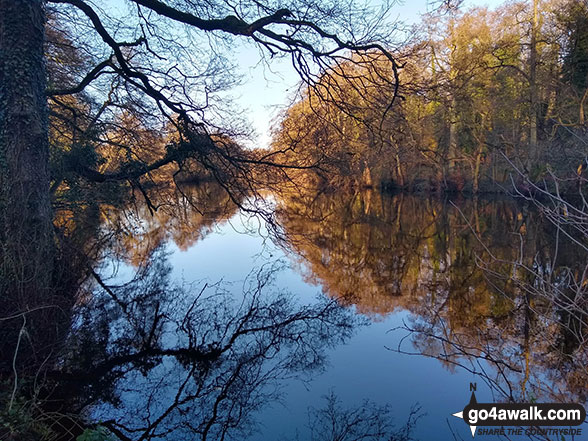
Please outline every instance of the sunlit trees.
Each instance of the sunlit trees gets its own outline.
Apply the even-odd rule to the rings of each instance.
[[[438,145],[437,160],[440,164],[442,184],[445,188],[462,189],[467,178],[471,181],[473,192],[478,192],[479,186],[480,166],[485,145],[489,123],[491,83],[491,72],[487,69],[492,42],[492,33],[490,21],[490,14],[485,8],[460,14],[456,13],[440,18],[431,17],[426,44],[430,52],[430,78],[434,86],[430,98],[437,105],[436,110],[444,124],[443,131],[438,136]],[[463,169],[465,165],[469,165],[470,173]]]
[[[401,102],[389,99],[403,93],[402,81],[404,69],[398,73],[400,82],[390,82],[389,78],[395,78],[395,64],[379,53],[373,51],[343,62],[321,77],[317,83],[302,94],[301,99],[285,112],[284,117],[276,131],[272,148],[276,157],[282,157],[290,163],[313,168],[303,174],[307,182],[312,182],[312,176],[323,182],[341,185],[356,185],[370,187],[389,178],[392,173],[400,180],[402,176],[399,147],[395,140],[398,130],[393,126],[403,119],[399,109]],[[394,59],[401,62],[407,55],[394,51]],[[288,173],[292,178],[296,173]]]
[[[21,292],[24,300],[18,309],[25,309],[30,298],[43,298],[42,293],[54,286],[53,262],[55,255],[50,193],[60,197],[60,190],[91,186],[95,183],[124,183],[145,195],[145,186],[162,181],[154,178],[159,169],[168,168],[167,182],[182,174],[190,174],[194,168],[218,181],[238,206],[244,195],[255,188],[252,165],[279,166],[271,157],[254,156],[240,149],[239,143],[250,131],[229,98],[231,88],[239,83],[239,72],[231,58],[236,46],[245,45],[268,65],[272,57],[289,57],[304,83],[312,88],[324,73],[343,80],[346,74],[336,67],[343,62],[353,64],[364,55],[376,53],[387,59],[392,71],[380,76],[385,83],[396,84],[397,64],[380,42],[386,40],[388,31],[374,25],[389,12],[385,9],[377,11],[354,4],[330,4],[328,12],[312,2],[272,3],[244,2],[196,2],[137,0],[99,6],[82,0],[20,0],[0,3],[0,190],[2,245],[2,292]],[[49,171],[49,156],[54,167]]]
[[[450,9],[427,14],[406,42],[395,48],[396,59],[402,63],[398,93],[401,98],[391,109],[376,100],[368,109],[357,107],[352,115],[340,111],[333,105],[327,102],[321,107],[312,105],[312,95],[304,96],[296,106],[297,117],[290,113],[286,114],[282,130],[276,138],[276,151],[295,144],[281,135],[295,132],[297,123],[307,117],[316,119],[311,131],[302,130],[307,148],[331,152],[331,157],[337,156],[341,175],[351,174],[354,181],[365,184],[364,175],[372,176],[370,185],[397,186],[411,189],[477,192],[486,191],[503,191],[510,183],[509,175],[515,173],[504,157],[513,161],[535,182],[544,177],[550,168],[564,174],[578,167],[582,152],[580,127],[584,127],[585,86],[585,33],[581,25],[586,16],[585,7],[574,2],[553,0],[507,3],[492,11],[486,8]],[[372,86],[382,95],[391,91],[379,86],[367,67],[359,73],[365,93],[355,94],[349,86],[344,95],[349,102],[367,100]],[[353,165],[362,161],[369,165],[367,174]],[[324,141],[321,146],[310,137],[311,132]],[[382,122],[374,128],[364,122],[378,120]],[[331,90],[341,92],[330,83]],[[328,119],[317,115],[331,115]]]
[[[388,30],[376,26],[388,10],[377,11],[352,2],[330,2],[327,10],[315,2],[211,2],[136,0],[109,3],[78,0],[8,0],[0,2],[0,311],[3,322],[0,349],[2,374],[17,369],[21,373],[51,364],[68,329],[72,305],[80,286],[93,272],[94,260],[103,248],[98,232],[101,212],[95,205],[108,197],[122,199],[143,196],[151,213],[158,211],[160,201],[149,197],[148,186],[190,179],[195,171],[218,183],[223,191],[201,202],[242,204],[243,197],[256,188],[252,165],[279,166],[272,157],[243,151],[238,144],[251,132],[230,98],[232,87],[239,83],[239,71],[234,62],[234,51],[247,45],[266,64],[274,57],[288,57],[306,85],[312,87],[324,72],[339,78],[338,62],[353,63],[357,56],[378,52],[393,66],[392,75],[381,76],[389,83],[395,84],[395,60],[380,42],[386,39]],[[82,214],[88,225],[79,225],[70,213]],[[178,243],[187,243],[194,238],[179,232]],[[51,201],[59,208],[54,228]],[[101,183],[104,195],[94,191]],[[95,241],[86,240],[95,233]],[[197,228],[201,219],[194,219]]]

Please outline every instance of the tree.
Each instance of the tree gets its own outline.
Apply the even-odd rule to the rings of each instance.
[[[48,364],[46,358],[33,362],[31,382],[23,375],[22,356],[18,358],[19,377],[13,388],[0,390],[0,439],[59,440],[88,439],[93,432],[103,431],[103,439],[119,440],[172,439],[210,440],[244,438],[255,428],[256,412],[269,402],[279,397],[279,384],[285,379],[307,379],[325,367],[327,349],[346,342],[361,323],[349,310],[331,299],[321,298],[309,304],[300,304],[293,294],[277,289],[275,280],[282,268],[281,264],[268,265],[253,271],[243,284],[243,291],[235,292],[230,285],[219,282],[198,287],[194,284],[177,284],[172,281],[171,269],[164,247],[158,247],[145,257],[136,273],[123,285],[112,285],[110,279],[97,277],[99,287],[83,286],[85,297],[71,319],[73,323],[64,348],[54,355],[60,362]]]
[[[223,96],[237,81],[229,59],[234,44],[245,41],[257,47],[263,61],[275,56],[288,56],[305,84],[312,87],[324,72],[337,76],[345,75],[334,67],[341,61],[354,63],[354,54],[377,52],[388,58],[394,69],[389,83],[397,82],[397,65],[391,54],[376,39],[384,41],[387,37],[372,26],[386,15],[386,9],[371,17],[371,10],[352,4],[331,3],[326,11],[312,2],[294,1],[286,9],[281,2],[262,4],[255,1],[206,3],[150,0],[129,0],[127,16],[118,16],[82,0],[4,0],[0,5],[0,111],[1,192],[3,243],[14,242],[14,249],[4,245],[3,258],[4,266],[26,261],[25,270],[15,268],[7,280],[27,280],[25,298],[32,297],[52,285],[51,267],[53,244],[49,188],[50,183],[45,63],[51,64],[48,90],[52,119],[65,125],[64,137],[67,152],[92,151],[108,146],[118,159],[110,169],[98,170],[96,160],[82,161],[73,156],[66,164],[86,180],[95,182],[126,181],[140,189],[143,177],[164,166],[174,165],[181,170],[188,160],[195,160],[227,189],[237,177],[241,184],[251,178],[250,163],[274,166],[271,156],[252,158],[237,149],[239,137],[247,131],[242,121],[230,116]],[[146,153],[137,150],[136,127],[151,130],[161,148]],[[113,136],[113,132],[122,130],[131,136]],[[53,190],[61,184],[60,176],[55,176]],[[44,51],[45,28],[49,37]],[[14,291],[15,286],[6,286],[5,291]],[[45,21],[44,11],[48,11],[49,21]]]
[[[48,116],[45,92],[45,64],[43,54],[44,30],[44,14],[41,0],[1,0],[0,5],[0,212],[1,273],[3,280],[0,287],[0,295],[5,302],[5,289],[9,288],[13,295],[10,301],[15,301],[15,295],[34,293],[42,296],[50,282],[52,267],[51,239],[52,241],[49,182]],[[11,278],[15,283],[10,287],[5,286]]]
[[[556,27],[555,31],[560,37],[560,43],[563,60],[561,70],[561,79],[558,90],[558,112],[553,116],[560,125],[571,127],[584,126],[586,122],[585,113],[585,107],[588,96],[588,5],[584,2],[566,1],[556,11]]]

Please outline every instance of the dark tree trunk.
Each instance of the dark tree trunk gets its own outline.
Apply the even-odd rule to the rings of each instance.
[[[44,32],[45,18],[42,0],[0,0],[0,247],[0,288],[3,292],[3,303],[8,299],[15,308],[29,308],[47,293],[51,286],[53,262],[53,245],[52,222],[49,187],[48,108],[45,94],[46,82],[44,58]]]
[[[530,172],[533,166],[537,165],[539,159],[538,142],[537,136],[538,104],[537,63],[538,65],[537,55],[538,8],[538,0],[533,0],[533,12],[531,32],[530,52],[529,71],[530,105],[530,124],[528,168]]]

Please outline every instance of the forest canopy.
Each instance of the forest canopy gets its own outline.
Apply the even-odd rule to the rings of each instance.
[[[375,7],[358,2],[293,2],[285,7],[282,3],[132,0],[98,5],[81,0],[11,1],[2,1],[2,59],[0,131],[2,154],[0,181],[4,280],[22,280],[15,286],[2,286],[22,307],[32,293],[45,292],[62,283],[52,262],[70,259],[55,235],[53,220],[64,219],[59,211],[89,206],[130,190],[144,199],[152,215],[162,204],[148,190],[163,185],[178,188],[182,182],[216,181],[237,207],[269,188],[279,191],[304,184],[428,191],[489,192],[507,191],[513,182],[523,192],[547,178],[558,177],[561,191],[578,189],[586,169],[585,108],[588,92],[588,4],[570,0],[533,0],[507,3],[493,10],[481,7],[463,8],[452,2],[442,2],[408,32],[390,18],[391,4]],[[274,132],[271,149],[243,149],[242,142],[252,131],[229,95],[241,79],[232,52],[245,43],[257,49],[261,62],[269,66],[273,58],[286,57],[300,77],[299,99],[287,109]]]
[[[274,139],[275,152],[291,147],[286,156],[296,162],[311,163],[319,161],[344,182],[358,185],[450,191],[506,191],[510,186],[510,175],[538,182],[552,173],[560,177],[573,178],[585,169],[586,143],[584,136],[586,128],[585,108],[588,95],[588,5],[585,1],[546,0],[508,2],[493,10],[485,7],[439,9],[422,17],[422,21],[414,27],[407,42],[393,51],[400,68],[400,90],[384,86],[379,75],[387,61],[378,56],[364,64],[339,63],[338,69],[355,80],[344,83],[328,74],[323,75],[318,87],[305,92],[299,102],[287,111]],[[390,99],[397,91],[399,98],[389,109]],[[327,93],[333,100],[322,100]],[[568,183],[568,190],[575,188],[573,183]]]
[[[238,206],[245,194],[257,191],[252,166],[279,166],[268,153],[250,153],[240,148],[240,142],[250,131],[228,94],[239,81],[238,66],[232,61],[232,52],[246,42],[256,48],[262,63],[274,57],[288,57],[304,83],[313,87],[320,73],[329,72],[338,77],[335,67],[359,54],[378,52],[390,60],[394,75],[385,81],[398,84],[396,61],[384,46],[388,35],[377,25],[388,13],[388,8],[369,8],[359,2],[334,2],[322,5],[304,1],[291,2],[286,9],[281,3],[134,0],[96,4],[81,0],[3,0],[0,4],[0,148],[2,156],[0,163],[0,238],[5,245],[3,252],[3,270],[6,280],[28,280],[18,286],[2,287],[21,299],[46,290],[54,283],[53,265],[56,255],[52,209],[72,202],[82,206],[102,199],[95,192],[98,187],[122,185],[140,192],[153,212],[157,210],[145,191],[149,186],[201,179],[216,180]],[[18,262],[27,262],[23,270]]]

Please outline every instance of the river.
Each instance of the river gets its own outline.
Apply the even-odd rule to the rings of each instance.
[[[406,439],[405,428],[418,440],[471,439],[470,428],[454,415],[468,403],[473,388],[478,402],[586,402],[586,350],[580,339],[583,312],[570,311],[572,287],[566,285],[568,276],[583,270],[587,260],[583,250],[573,247],[534,206],[509,199],[434,198],[366,191],[328,192],[311,195],[272,196],[265,205],[266,215],[256,214],[252,203],[244,201],[240,210],[209,188],[199,195],[213,201],[209,211],[169,205],[151,215],[145,207],[104,213],[103,234],[114,229],[97,268],[102,285],[88,284],[90,295],[76,306],[72,337],[72,360],[84,360],[92,366],[84,390],[93,398],[84,411],[86,416],[128,439],[230,439],[269,440],[378,439]]]

